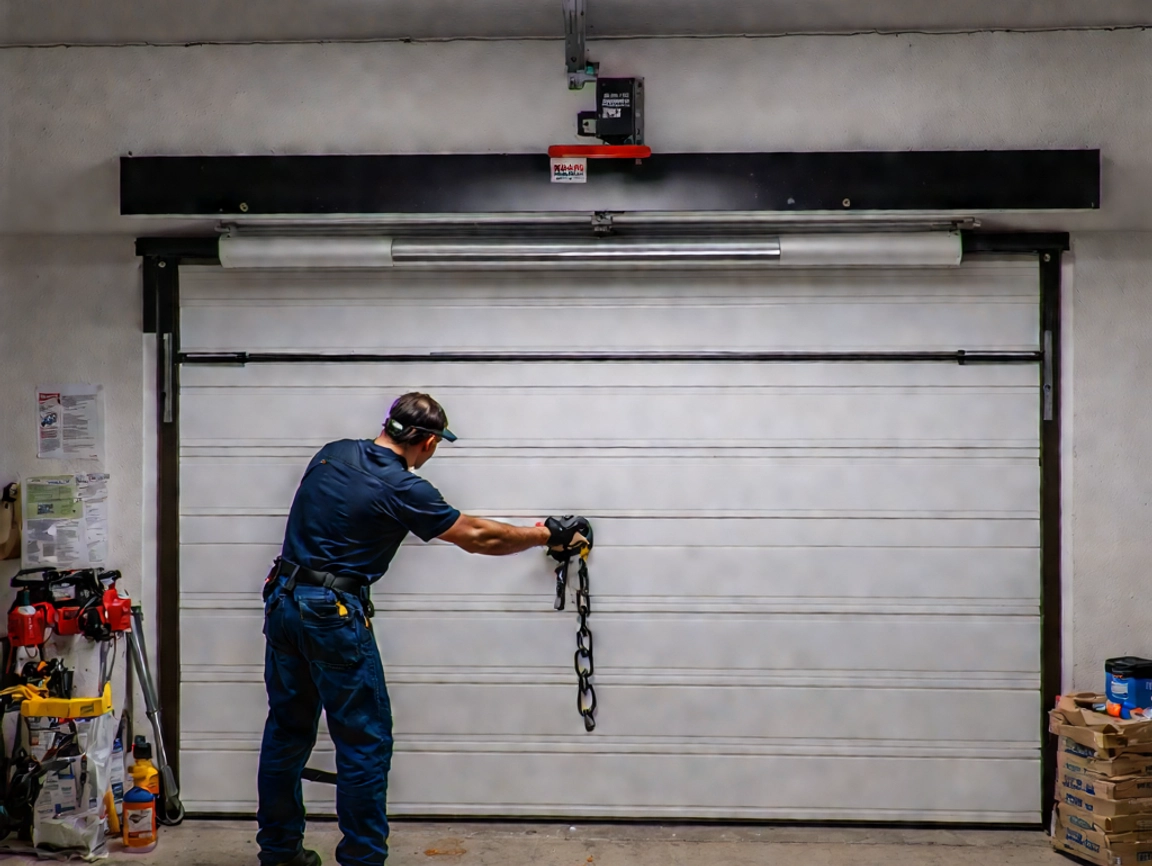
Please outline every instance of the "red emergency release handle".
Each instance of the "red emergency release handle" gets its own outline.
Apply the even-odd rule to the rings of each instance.
[[[548,154],[550,158],[606,158],[643,159],[651,156],[651,147],[644,145],[574,145],[554,145],[549,147]]]

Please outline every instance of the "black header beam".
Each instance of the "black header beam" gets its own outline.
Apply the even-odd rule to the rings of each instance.
[[[214,235],[199,237],[138,237],[135,244],[136,255],[145,258],[174,258],[185,264],[219,264],[218,249],[218,237]]]
[[[780,213],[886,211],[979,212],[1095,209],[1100,207],[1100,151],[1083,150],[719,153],[655,154],[646,160],[589,159],[587,184],[551,184],[548,157],[541,154],[375,155],[121,157],[121,211],[122,215],[245,217],[280,215],[583,212],[610,211],[645,212],[747,211]]]

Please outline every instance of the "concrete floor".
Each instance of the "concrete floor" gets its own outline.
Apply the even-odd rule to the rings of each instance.
[[[988,866],[1059,866],[1073,862],[1053,852],[1042,832],[714,826],[595,824],[590,825],[397,822],[393,825],[391,866],[678,866],[698,863],[719,866]],[[178,828],[162,828],[159,845],[149,854],[125,853],[117,848],[106,863],[122,866],[163,863],[167,866],[248,866],[257,862],[252,821],[188,821]],[[334,822],[311,822],[306,844],[318,850],[328,866],[336,866],[333,850],[340,837]]]

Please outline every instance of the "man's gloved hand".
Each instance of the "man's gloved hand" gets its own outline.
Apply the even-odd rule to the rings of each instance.
[[[554,551],[565,551],[582,548],[586,545],[590,550],[593,545],[593,533],[591,525],[585,517],[567,515],[562,517],[549,517],[543,525],[551,531],[547,546]]]

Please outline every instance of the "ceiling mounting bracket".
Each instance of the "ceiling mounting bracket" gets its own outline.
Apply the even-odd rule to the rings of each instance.
[[[599,64],[589,60],[585,43],[587,0],[562,0],[565,36],[566,67],[568,74],[569,90],[581,90],[585,84],[596,80]]]

